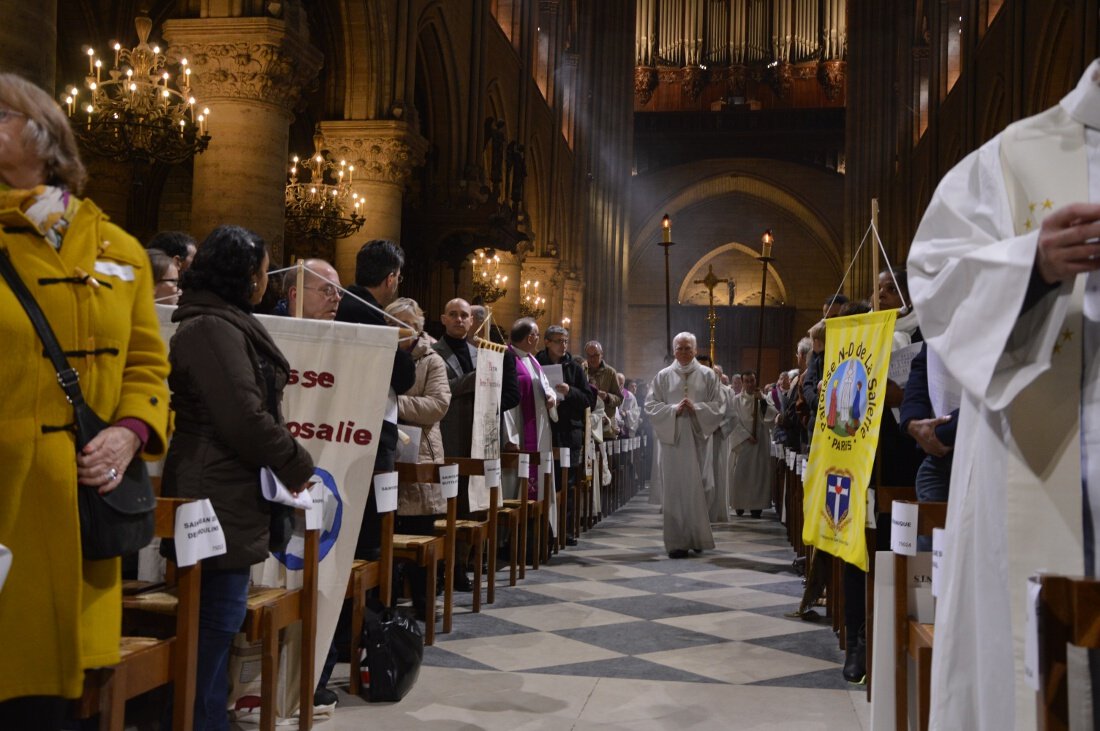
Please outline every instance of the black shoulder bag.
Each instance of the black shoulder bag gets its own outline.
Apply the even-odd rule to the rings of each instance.
[[[155,497],[146,467],[142,459],[136,455],[123,474],[119,485],[107,495],[100,495],[97,489],[79,485],[77,490],[83,558],[91,560],[107,559],[138,551],[150,542],[154,533]],[[57,373],[57,380],[74,409],[77,453],[81,450],[100,432],[109,426],[85,402],[79,383],[79,374],[69,364],[42,310],[15,270],[6,251],[0,250],[0,272],[27,313]]]

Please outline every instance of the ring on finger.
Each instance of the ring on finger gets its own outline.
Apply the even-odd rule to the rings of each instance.
[[[117,479],[119,474],[118,470],[112,466],[107,472],[107,476],[110,481],[113,481]]]

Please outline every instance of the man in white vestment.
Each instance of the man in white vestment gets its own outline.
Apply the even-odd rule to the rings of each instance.
[[[1052,109],[1014,124],[957,165],[940,183],[915,237],[909,256],[909,285],[923,336],[961,389],[958,435],[952,472],[933,657],[930,725],[932,729],[985,731],[1035,728],[1035,695],[1024,681],[1024,625],[1028,576],[1039,571],[1095,575],[1093,538],[1100,501],[1100,443],[1098,366],[1100,258],[1100,63],[1094,61],[1074,90]],[[1086,663],[1070,664],[1070,698],[1078,687],[1089,685]],[[1081,728],[1095,728],[1087,702],[1078,702],[1071,711]]]
[[[747,509],[753,518],[760,518],[763,510],[771,507],[772,485],[774,474],[770,460],[770,427],[778,412],[758,388],[756,372],[750,370],[740,374],[744,390],[732,398],[733,429],[729,441],[736,460],[731,486],[731,506],[740,517]],[[754,432],[754,411],[756,412]]]
[[[708,513],[708,490],[712,488],[713,476],[705,470],[710,437],[719,426],[723,415],[723,406],[717,374],[695,361],[696,339],[692,333],[682,332],[673,341],[675,362],[662,370],[655,376],[646,399],[645,408],[660,448],[655,468],[660,475],[664,525],[664,544],[670,558],[686,558],[689,550],[698,551],[715,548]]]

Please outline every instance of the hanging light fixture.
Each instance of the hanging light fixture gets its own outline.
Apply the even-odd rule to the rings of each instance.
[[[89,67],[83,90],[71,85],[62,96],[74,131],[84,148],[93,154],[119,161],[142,160],[172,164],[184,162],[207,148],[210,138],[207,129],[210,113],[208,108],[199,108],[191,87],[191,69],[186,58],[180,59],[173,87],[166,57],[159,46],[148,43],[153,22],[144,15],[134,19],[139,43],[133,48],[124,48],[117,42],[113,43],[114,61],[110,69],[91,47],[86,50]]]
[[[359,194],[352,191],[354,167],[342,159],[337,164],[324,151],[324,137],[318,127],[313,136],[314,154],[306,160],[301,160],[296,154],[292,157],[285,197],[287,233],[294,237],[328,241],[345,238],[359,231],[366,219],[358,214],[363,201]]]
[[[540,281],[536,280],[525,280],[522,286],[520,309],[521,316],[532,318],[536,320],[542,317],[545,313],[543,306],[547,300],[539,294]]]
[[[499,269],[501,262],[500,256],[492,248],[482,248],[474,251],[471,262],[473,272],[472,283],[475,298],[480,298],[485,304],[490,304],[504,297],[507,292],[506,285],[508,277],[500,273]]]

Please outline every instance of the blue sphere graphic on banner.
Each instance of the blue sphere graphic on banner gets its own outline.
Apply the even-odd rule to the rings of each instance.
[[[316,466],[313,475],[319,479],[324,491],[322,527],[320,539],[319,561],[323,561],[327,554],[335,544],[340,532],[342,521],[343,504],[333,476],[328,472]],[[295,530],[285,552],[271,552],[273,556],[289,570],[302,570],[304,566],[304,523],[296,517]]]

